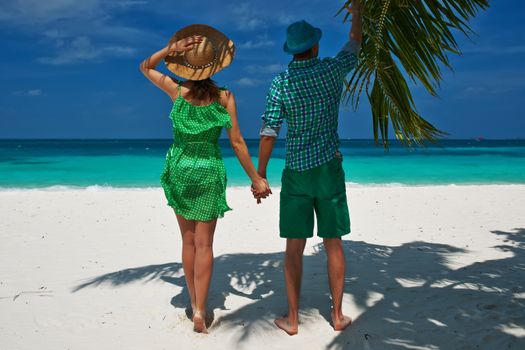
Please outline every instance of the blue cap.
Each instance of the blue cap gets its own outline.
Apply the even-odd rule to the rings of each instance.
[[[298,54],[307,51],[320,41],[322,34],[321,29],[314,27],[305,21],[301,20],[290,25],[287,29],[287,34],[286,41],[283,47],[284,51],[290,54]]]

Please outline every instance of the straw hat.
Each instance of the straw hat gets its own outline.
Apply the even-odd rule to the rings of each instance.
[[[174,52],[170,54],[165,58],[165,62],[168,69],[175,74],[180,77],[191,80],[202,80],[207,79],[227,66],[232,62],[235,51],[235,47],[232,41],[227,38],[224,34],[214,28],[207,25],[195,24],[186,27],[178,31],[170,40],[170,44],[189,36],[198,35],[203,36],[203,41],[192,49],[184,52]]]

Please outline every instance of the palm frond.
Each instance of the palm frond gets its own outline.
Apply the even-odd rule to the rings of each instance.
[[[489,8],[488,0],[360,0],[363,4],[363,39],[358,64],[346,85],[344,103],[353,103],[354,109],[359,105],[361,93],[365,92],[371,105],[374,136],[375,140],[388,148],[388,130],[391,123],[396,138],[407,145],[420,144],[426,141],[434,141],[445,134],[427,121],[418,113],[407,80],[423,85],[430,95],[436,96],[442,76],[441,66],[452,70],[448,55],[461,53],[453,33],[454,29],[467,36],[473,33],[467,22],[480,11]],[[345,4],[337,13],[338,16],[351,4],[351,0],[347,0]],[[344,21],[348,19],[347,12]]]

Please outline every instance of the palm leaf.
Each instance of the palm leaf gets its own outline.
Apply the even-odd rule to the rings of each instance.
[[[354,109],[358,106],[361,94],[365,92],[371,104],[374,138],[377,143],[380,139],[384,146],[388,148],[388,131],[391,123],[396,138],[407,145],[421,144],[427,141],[434,142],[438,138],[446,134],[435,127],[418,114],[407,80],[421,84],[432,96],[436,96],[442,76],[441,67],[452,68],[447,55],[461,53],[452,31],[457,30],[468,37],[473,33],[467,22],[481,10],[487,9],[489,5],[488,0],[360,0],[363,4],[363,39],[357,67],[346,84],[344,103],[353,103]],[[341,14],[352,2],[348,0],[337,14]],[[344,21],[348,20],[349,14],[345,13]]]

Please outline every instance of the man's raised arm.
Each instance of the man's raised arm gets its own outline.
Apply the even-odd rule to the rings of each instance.
[[[360,44],[362,40],[362,17],[361,15],[362,5],[360,0],[353,0],[351,6],[348,10],[352,15],[352,23],[349,35],[350,42],[356,42]]]

